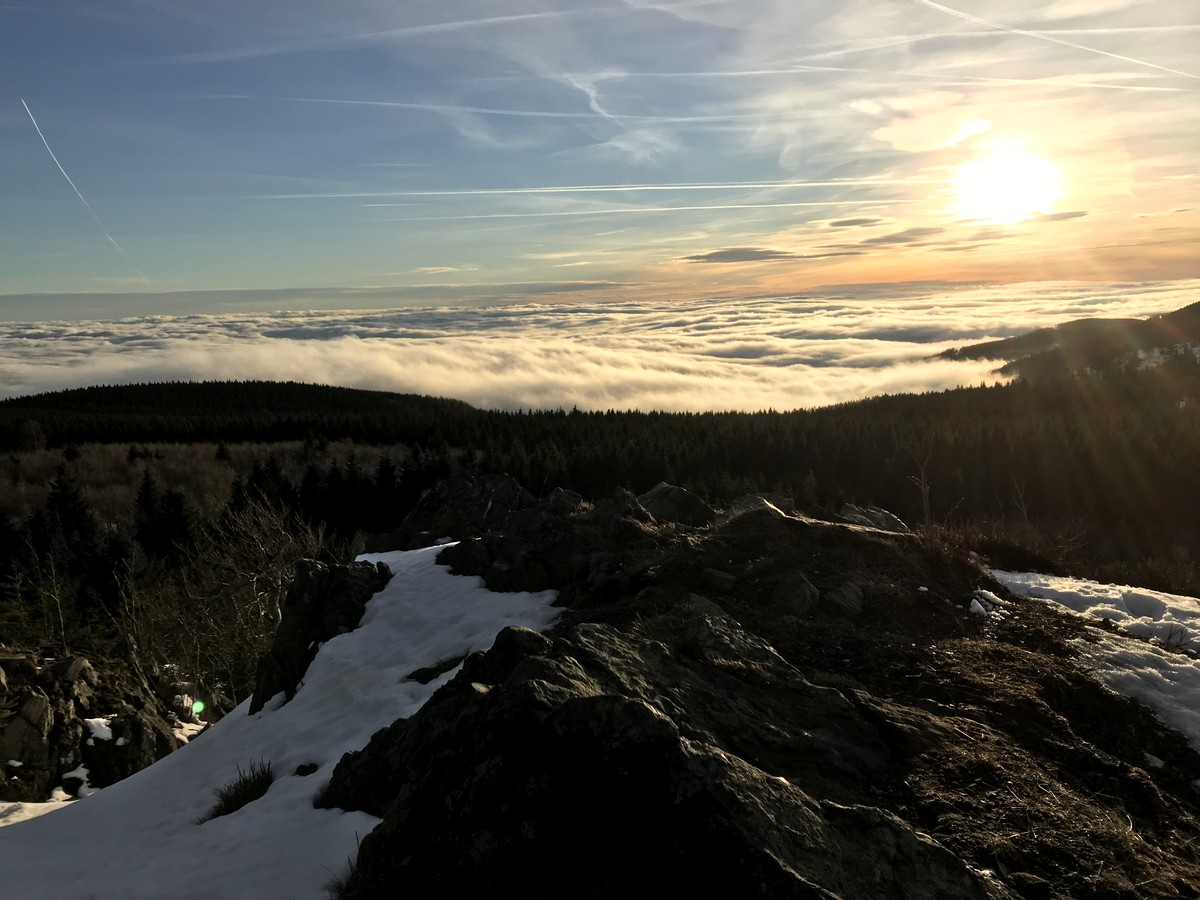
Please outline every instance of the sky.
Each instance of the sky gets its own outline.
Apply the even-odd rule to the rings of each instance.
[[[1192,0],[578,0],[372,0],[179,3],[175,0],[25,0],[0,4],[0,321],[494,304],[667,302],[788,295],[832,285],[914,282],[1162,281],[1200,276],[1200,57],[1200,6]]]
[[[358,629],[322,644],[294,698],[284,705],[281,693],[256,715],[248,715],[248,701],[184,747],[133,776],[75,802],[42,804],[0,803],[0,859],[6,899],[161,898],[168,883],[173,898],[326,898],[331,881],[346,874],[361,838],[380,821],[364,813],[312,808],[343,752],[361,748],[376,730],[413,713],[459,670],[454,670],[423,686],[405,678],[415,669],[490,646],[498,629],[514,623],[545,631],[556,619],[555,592],[491,594],[477,577],[456,577],[434,563],[438,548],[366,556],[389,563],[396,576],[368,605]],[[1056,603],[1094,620],[1107,618],[1119,627],[1074,643],[1089,673],[1115,690],[1142,701],[1200,750],[1200,717],[1193,702],[1200,687],[1200,662],[1171,648],[1186,647],[1200,624],[1200,601],[1176,595],[1035,574],[996,572],[997,579],[1015,593]],[[277,777],[265,795],[234,813],[201,824],[196,821],[211,808],[213,791],[253,765],[269,763]],[[1022,616],[1021,606],[980,589],[971,603],[971,613],[982,616]],[[1163,768],[1164,761],[1148,755],[1123,762],[1143,768]],[[291,774],[305,763],[317,763],[318,770],[305,778]]]

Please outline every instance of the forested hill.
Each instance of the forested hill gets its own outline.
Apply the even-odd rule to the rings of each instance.
[[[1191,349],[1200,345],[1200,302],[1172,312],[1147,319],[1080,319],[1014,337],[945,351],[941,356],[952,359],[994,359],[1008,361],[1000,371],[1033,380],[1044,380],[1088,371],[1097,374],[1112,374],[1138,368],[1150,360],[1152,365],[1165,364],[1194,366],[1200,359]]]
[[[478,410],[458,401],[298,384],[244,383],[173,384],[99,388],[29,397],[0,404],[0,449],[7,453],[31,450],[35,439],[48,449],[99,443],[211,443],[351,440],[358,444],[407,447],[409,455],[482,471],[507,472],[532,488],[566,486],[590,496],[605,496],[618,486],[643,491],[663,479],[727,501],[750,490],[780,490],[807,504],[834,506],[845,501],[883,504],[908,519],[1021,515],[1057,521],[1085,516],[1097,526],[1140,532],[1147,521],[1188,534],[1197,528],[1192,498],[1200,495],[1200,471],[1186,450],[1200,440],[1196,385],[1155,370],[1086,383],[1022,384],[884,397],[808,411],[744,413],[683,413],[556,410],[521,412]],[[914,483],[923,480],[929,505]]]
[[[422,396],[287,382],[180,382],[118,386],[100,386],[15,398],[0,402],[0,450],[31,449],[36,445],[61,446],[72,443],[253,441],[262,443],[301,439],[316,434],[375,442],[404,442],[427,439],[439,424],[472,417],[477,412],[461,401]]]

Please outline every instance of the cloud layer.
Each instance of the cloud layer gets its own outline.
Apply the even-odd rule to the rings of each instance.
[[[943,361],[930,358],[943,349],[1087,316],[1141,316],[1167,311],[1194,301],[1200,281],[1143,285],[889,286],[842,288],[798,295],[676,303],[565,304],[258,315],[152,317],[105,323],[0,324],[0,395],[9,396],[94,384],[176,380],[270,379],[299,381],[455,397],[482,407],[699,410],[791,409],[847,401],[878,394],[932,390],[998,380],[991,363]]]

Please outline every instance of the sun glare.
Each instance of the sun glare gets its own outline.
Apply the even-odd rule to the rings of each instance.
[[[964,163],[958,167],[956,175],[957,213],[969,219],[999,224],[1012,224],[1040,214],[1051,213],[1062,192],[1057,167],[1030,151],[1000,147],[989,155]]]

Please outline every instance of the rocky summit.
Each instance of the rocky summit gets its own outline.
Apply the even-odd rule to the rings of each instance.
[[[564,491],[535,501],[515,483],[460,480],[440,492],[458,507],[418,507],[405,531],[456,538],[440,561],[501,591],[556,588],[565,614],[549,634],[508,627],[488,651],[466,657],[458,673],[413,716],[396,721],[339,762],[317,805],[371,813],[382,822],[366,837],[340,897],[457,896],[480,890],[501,898],[705,896],[815,898],[1200,897],[1200,755],[1145,708],[1094,681],[1077,651],[1103,627],[1007,592],[974,554],[925,534],[911,533],[878,511],[831,522],[784,512],[785,498],[743,498],[727,512],[665,485],[639,498],[627,492],[593,503]]]

